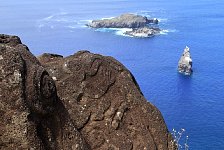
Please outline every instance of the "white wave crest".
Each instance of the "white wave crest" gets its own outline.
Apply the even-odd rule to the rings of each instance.
[[[162,35],[167,35],[169,33],[173,33],[178,31],[175,29],[163,29],[165,30],[161,30],[160,33]]]
[[[169,20],[166,18],[157,18],[159,22],[167,22]]]
[[[43,28],[47,28],[54,29],[58,27],[61,28],[67,28],[71,29],[80,28],[86,27],[84,26],[93,20],[78,20],[76,19],[74,14],[65,12],[58,12],[60,13],[55,13],[43,18],[36,21],[36,26],[38,29],[38,30]]]
[[[94,31],[101,32],[110,32],[115,34],[116,35],[130,37],[134,37],[126,34],[124,34],[128,31],[132,31],[134,29],[130,28],[99,28]],[[168,35],[168,33],[178,32],[176,31],[178,30],[172,29],[163,29],[165,30],[161,30],[159,34],[162,35]]]
[[[125,32],[134,30],[131,28],[99,28],[94,31],[103,32],[111,32],[115,34],[116,35],[123,36],[127,36],[131,37],[133,36],[126,35]]]
[[[87,23],[89,23],[93,21],[89,19],[85,19],[87,20],[80,20],[80,22]]]
[[[68,25],[70,26],[66,26],[71,29],[76,29],[78,27],[76,26]]]
[[[116,18],[114,17],[104,17],[106,18],[101,18],[101,20],[110,19]]]
[[[130,35],[124,34],[128,31],[132,31],[134,29],[130,28],[116,28],[115,34],[117,35],[124,36],[128,36]],[[130,36],[130,37],[131,37],[132,36]]]
[[[50,16],[43,18],[43,20],[47,21],[53,18],[54,16],[55,15],[50,15]]]

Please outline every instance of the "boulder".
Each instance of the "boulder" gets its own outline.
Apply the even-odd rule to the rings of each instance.
[[[8,150],[19,149],[57,150],[62,149],[87,150],[116,149],[128,150],[149,149],[167,150],[176,149],[173,139],[168,130],[160,111],[152,104],[145,99],[134,77],[123,65],[113,58],[91,53],[87,51],[80,51],[73,55],[66,57],[54,54],[43,54],[37,58],[31,54],[28,48],[16,36],[0,35],[0,66],[1,70],[0,77],[0,116],[1,120],[0,127],[0,149]]]
[[[192,61],[189,48],[186,46],[186,48],[185,48],[183,53],[178,63],[178,72],[182,73],[186,75],[191,75],[192,71],[193,73],[192,66]]]

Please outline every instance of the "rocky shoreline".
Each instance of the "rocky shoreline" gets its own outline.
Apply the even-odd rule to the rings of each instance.
[[[153,27],[159,23],[158,19],[154,18],[148,18],[144,16],[132,14],[123,14],[119,16],[114,18],[109,19],[95,20],[86,25],[89,27],[94,28],[129,28],[133,30],[129,31],[127,31],[123,34],[135,37],[150,37],[157,34],[161,31],[158,27]]]
[[[159,33],[161,30],[158,28],[151,28],[147,27],[144,27],[140,28],[136,28],[131,30],[133,31],[126,31],[124,34],[135,37],[139,37],[144,38],[154,36],[154,35]]]

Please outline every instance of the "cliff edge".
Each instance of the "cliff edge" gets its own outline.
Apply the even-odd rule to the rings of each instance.
[[[102,149],[139,150],[166,150],[173,149],[173,140],[167,128],[163,118],[159,110],[144,98],[133,76],[123,65],[113,58],[91,53],[87,51],[80,51],[72,55],[65,58],[59,55],[51,54],[44,54],[36,58],[22,42],[17,36],[1,35],[0,36],[0,66],[1,70],[0,79],[0,116],[1,120],[0,127],[0,149],[8,150],[17,149],[51,149],[98,150]]]

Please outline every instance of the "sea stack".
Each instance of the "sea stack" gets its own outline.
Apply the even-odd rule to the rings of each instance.
[[[187,47],[185,48],[183,53],[178,63],[178,70],[181,74],[182,73],[186,75],[191,75],[193,71],[192,68],[192,60],[190,55],[190,51],[189,47],[185,46]]]

